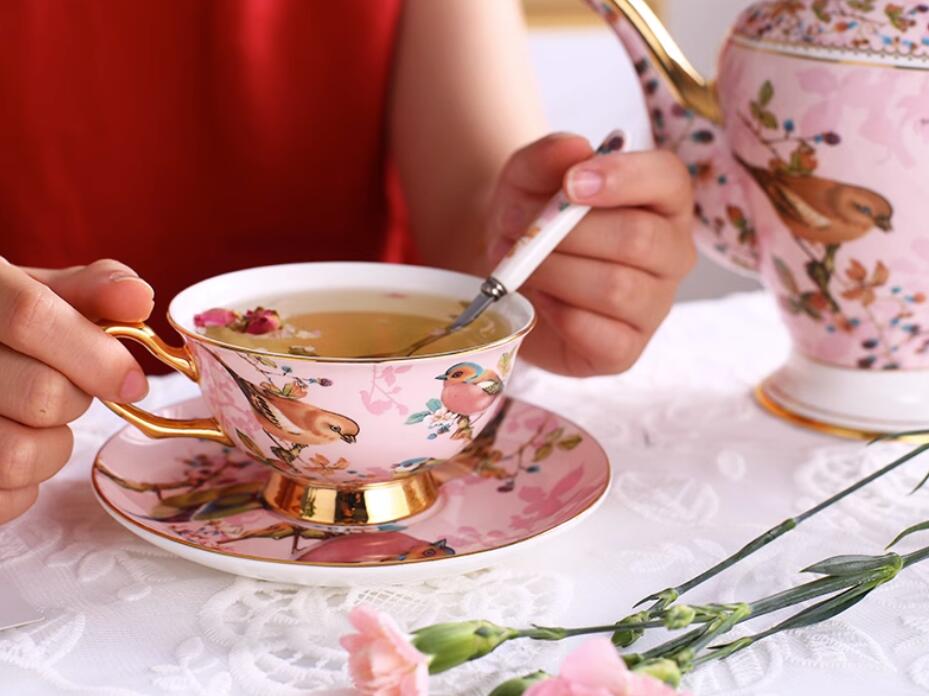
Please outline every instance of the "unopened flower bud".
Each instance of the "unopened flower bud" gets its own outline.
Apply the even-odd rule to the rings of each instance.
[[[211,308],[194,316],[194,323],[197,328],[224,327],[230,326],[239,319],[239,315],[235,311],[223,308]]]
[[[518,633],[513,629],[498,626],[487,621],[468,621],[438,624],[426,627],[415,632],[412,637],[412,643],[421,652],[430,657],[429,671],[433,674],[444,672],[465,662],[476,659],[488,654]]]
[[[613,633],[611,639],[614,645],[618,647],[628,647],[637,641],[645,632],[641,629],[620,629]],[[645,611],[625,617],[619,622],[620,624],[633,623],[641,623],[649,620],[650,615]]]
[[[685,628],[691,624],[695,618],[696,612],[691,606],[685,605],[675,605],[666,612],[664,618],[664,623],[667,628],[672,630]]]
[[[490,696],[520,696],[530,687],[534,684],[550,678],[548,674],[543,671],[538,672],[518,678],[511,679],[496,687],[490,694]]]
[[[680,685],[681,677],[680,667],[676,661],[668,659],[657,659],[643,662],[632,669],[636,672],[646,674],[659,680],[676,689]]]
[[[276,310],[260,307],[247,311],[244,317],[244,332],[248,334],[259,335],[269,333],[280,329],[282,322],[278,313]]]

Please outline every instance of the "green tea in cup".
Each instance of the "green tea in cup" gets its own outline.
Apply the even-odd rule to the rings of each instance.
[[[253,308],[239,311],[228,309],[211,309],[197,315],[197,327],[208,337],[224,343],[273,353],[338,358],[354,358],[400,351],[429,334],[444,330],[461,312],[468,302],[437,295],[368,290],[340,290],[331,292],[319,291],[288,296],[256,299]],[[423,348],[419,355],[432,355],[463,350],[493,343],[508,336],[512,328],[501,315],[491,310],[485,312],[470,325]]]

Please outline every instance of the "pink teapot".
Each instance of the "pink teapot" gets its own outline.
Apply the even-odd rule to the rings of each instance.
[[[929,2],[888,2],[876,0],[771,0],[754,4],[740,16],[721,54],[717,81],[706,81],[695,71],[644,0],[588,0],[619,36],[634,61],[646,96],[656,146],[675,151],[690,168],[696,188],[697,239],[704,252],[734,269],[758,274],[776,298],[794,347],[786,364],[757,388],[759,402],[781,416],[837,434],[858,435],[929,428]]]

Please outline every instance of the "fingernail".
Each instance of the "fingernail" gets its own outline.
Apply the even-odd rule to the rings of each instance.
[[[578,138],[583,137],[575,133],[564,131],[556,131],[551,133],[546,136],[548,139],[553,140],[571,138]]]
[[[109,275],[108,279],[110,283],[129,282],[136,282],[147,288],[152,295],[154,295],[154,290],[151,285],[137,275],[131,272],[130,271],[119,271],[115,271]]]
[[[120,399],[125,402],[134,402],[143,398],[147,393],[147,382],[143,373],[137,369],[133,369],[125,377],[120,390]]]
[[[569,174],[567,185],[568,192],[571,197],[577,199],[582,199],[589,198],[600,192],[604,184],[604,177],[599,171],[582,169],[574,171]]]

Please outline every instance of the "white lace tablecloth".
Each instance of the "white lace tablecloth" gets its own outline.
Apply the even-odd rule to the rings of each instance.
[[[87,479],[93,455],[105,438],[123,424],[99,404],[77,423],[74,459],[57,478],[44,485],[38,505],[26,516],[0,528],[0,589],[11,584],[48,618],[40,624],[0,633],[0,694],[200,695],[306,695],[346,686],[345,657],[336,644],[348,609],[362,600],[387,609],[408,627],[457,618],[485,618],[512,625],[575,625],[610,622],[624,616],[638,598],[691,576],[757,533],[869,471],[901,451],[897,445],[864,446],[797,430],[762,413],[750,399],[750,389],[786,355],[787,343],[771,302],[761,294],[678,306],[637,367],[624,376],[577,381],[526,369],[518,377],[513,393],[568,415],[600,439],[612,457],[614,484],[606,504],[587,523],[549,542],[543,553],[465,577],[412,586],[357,590],[300,588],[229,576],[182,561],[141,541],[114,523],[95,502]],[[749,694],[755,696],[929,694],[929,567],[916,566],[841,617],[821,626],[777,636],[689,678],[688,685],[698,696]],[[929,493],[906,495],[929,461],[915,463],[835,508],[694,593],[694,599],[727,601],[755,599],[801,579],[795,571],[816,560],[839,553],[876,552],[902,528],[929,516]],[[513,643],[435,683],[435,694],[485,694],[504,678],[539,667],[555,670],[566,645]],[[196,388],[180,375],[154,380],[149,407],[194,396]]]

